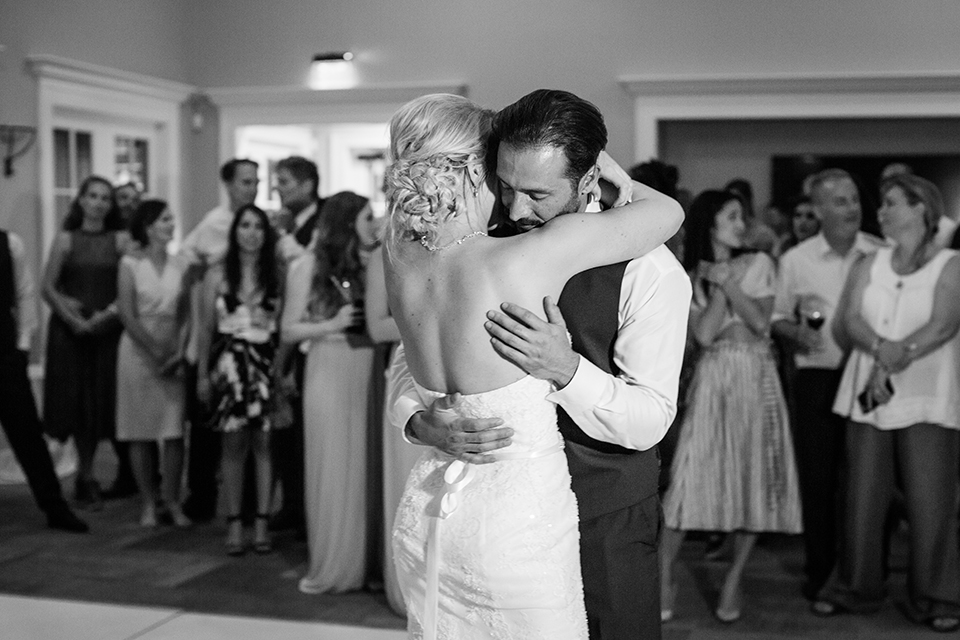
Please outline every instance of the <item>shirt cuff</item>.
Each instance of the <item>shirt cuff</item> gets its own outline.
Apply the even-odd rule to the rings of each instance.
[[[577,369],[569,383],[564,387],[549,394],[546,399],[566,408],[571,407],[576,407],[578,413],[582,413],[579,407],[593,407],[605,389],[608,374],[581,355],[578,355],[579,359]]]
[[[403,440],[410,444],[419,444],[410,440],[406,433],[406,426],[412,416],[424,409],[423,405],[419,402],[407,396],[401,396],[395,401],[391,415],[393,426],[400,430]]]

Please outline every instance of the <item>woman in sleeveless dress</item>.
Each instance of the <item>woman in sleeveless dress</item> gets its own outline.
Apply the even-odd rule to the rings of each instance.
[[[161,496],[176,526],[185,527],[192,524],[181,509],[180,498],[184,453],[183,429],[185,398],[180,366],[182,362],[182,332],[186,307],[186,262],[168,254],[168,245],[173,238],[175,223],[173,215],[164,200],[146,200],[136,208],[130,218],[130,233],[142,250],[136,255],[124,256],[121,261],[118,288],[118,308],[125,330],[120,343],[117,363],[118,377],[117,402],[117,440],[128,443],[131,464],[142,502],[140,524],[149,528],[157,525],[154,452],[157,442],[163,442],[162,460],[163,466]]]
[[[849,473],[844,505],[845,523],[837,567],[811,608],[815,614],[829,615],[843,611],[872,612],[880,608],[886,595],[884,580],[884,523],[900,472],[909,522],[910,559],[905,610],[912,619],[944,633],[960,628],[960,565],[957,530],[957,461],[960,455],[960,257],[955,250],[939,248],[935,233],[945,205],[935,185],[915,175],[901,175],[886,180],[881,187],[880,225],[892,246],[863,259],[852,268],[834,323],[835,336],[853,349],[844,370],[833,411],[847,417],[846,438]]]
[[[270,432],[274,427],[271,417],[274,387],[279,375],[274,366],[278,339],[278,321],[281,305],[281,280],[278,271],[275,232],[266,214],[250,203],[237,210],[229,232],[227,252],[223,262],[208,271],[204,281],[198,349],[197,396],[210,410],[209,427],[222,433],[222,469],[228,527],[226,542],[228,555],[241,556],[246,550],[240,513],[248,454],[253,451],[257,511],[254,523],[253,549],[259,554],[273,551],[268,529],[269,509],[273,483],[270,447]]]
[[[553,406],[546,398],[551,384],[528,376],[495,353],[484,328],[485,313],[506,299],[532,309],[549,296],[556,300],[567,278],[585,269],[633,258],[657,246],[676,230],[682,216],[679,204],[635,182],[632,203],[601,214],[569,213],[516,237],[500,239],[485,237],[495,199],[484,163],[493,114],[459,96],[433,95],[416,99],[400,109],[391,121],[390,165],[387,177],[389,216],[384,265],[390,306],[402,335],[409,366],[425,404],[446,394],[459,394],[449,409],[463,416],[500,416],[514,432],[511,446],[496,452],[497,462],[483,465],[466,464],[432,448],[424,453],[410,475],[397,514],[393,538],[396,568],[408,611],[408,631],[414,638],[587,638],[580,568],[577,508]],[[581,180],[563,182],[570,193],[558,194],[576,205],[598,191],[599,168],[595,163]],[[555,176],[567,176],[567,160],[560,146],[536,147]],[[583,102],[565,112],[570,118],[603,119],[593,106]],[[609,169],[613,162],[601,153],[606,136],[591,141],[600,162]]]
[[[365,331],[362,309],[365,278],[365,259],[361,255],[357,224],[358,217],[368,211],[368,199],[351,192],[340,192],[326,199],[319,217],[317,238],[312,249],[294,261],[287,275],[286,301],[282,321],[282,339],[288,343],[308,345],[303,388],[305,475],[305,503],[309,566],[299,583],[300,591],[312,594],[355,590],[363,587],[367,566],[367,424],[370,384],[373,371],[373,345]]]
[[[116,307],[118,267],[123,248],[128,245],[128,235],[121,230],[121,220],[113,198],[112,186],[104,177],[92,176],[84,181],[63,225],[64,230],[54,240],[43,278],[43,297],[51,309],[46,348],[43,419],[46,433],[60,441],[73,435],[78,455],[78,469],[75,480],[75,497],[81,505],[93,509],[103,508],[99,485],[94,476],[94,458],[99,441],[115,437],[116,371],[117,348],[122,328]]]
[[[771,348],[769,328],[773,305],[775,276],[773,260],[763,253],[743,253],[746,228],[743,202],[734,192],[711,190],[701,193],[691,205],[683,260],[693,283],[690,330],[701,349],[687,395],[685,411],[664,502],[665,529],[661,546],[662,583],[661,614],[664,620],[672,619],[676,588],[672,569],[687,530],[734,532],[734,560],[726,575],[715,614],[721,621],[732,622],[741,615],[741,577],[759,532],[798,533],[801,529],[799,487],[785,402]]]

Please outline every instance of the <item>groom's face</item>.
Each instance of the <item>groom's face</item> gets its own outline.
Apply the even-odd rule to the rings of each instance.
[[[505,143],[500,143],[497,156],[497,173],[501,199],[509,217],[521,233],[540,226],[558,215],[580,211],[585,207],[586,201],[578,192],[576,183],[567,176],[567,159],[562,149],[554,146],[520,147]]]

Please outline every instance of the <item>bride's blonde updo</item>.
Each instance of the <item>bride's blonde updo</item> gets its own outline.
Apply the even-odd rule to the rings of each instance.
[[[477,166],[483,180],[487,142],[494,113],[460,96],[447,94],[432,94],[415,99],[399,109],[390,121],[390,164],[386,171],[385,188],[389,209],[389,238],[394,242],[402,239],[425,240],[434,244],[443,222],[465,211],[464,194],[481,186],[467,178],[470,167]]]

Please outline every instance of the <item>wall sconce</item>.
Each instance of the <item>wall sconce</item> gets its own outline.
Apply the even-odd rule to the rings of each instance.
[[[347,51],[337,52],[317,53],[312,59],[308,82],[311,89],[318,90],[345,89],[357,86],[356,70],[353,65],[354,53]]]
[[[28,151],[36,139],[36,127],[17,125],[6,125],[0,124],[0,140],[6,149],[3,153],[4,176],[9,177],[14,174],[13,161]]]

